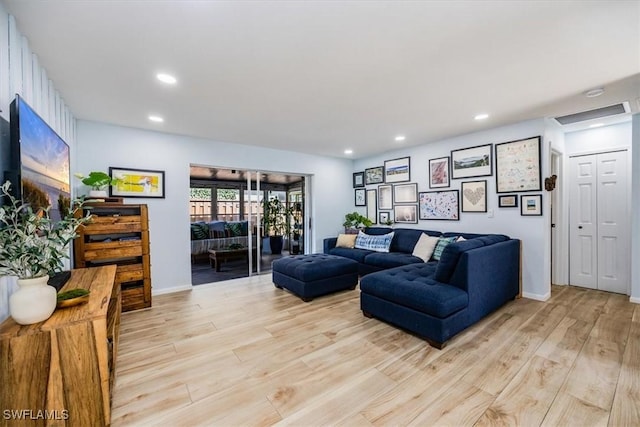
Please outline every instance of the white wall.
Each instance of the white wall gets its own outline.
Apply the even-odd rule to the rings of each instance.
[[[67,143],[70,147],[73,161],[75,130],[75,120],[61,96],[56,90],[52,81],[47,78],[46,70],[40,67],[37,55],[30,50],[28,40],[20,34],[14,18],[6,13],[2,4],[0,5],[0,114],[4,119],[9,120],[9,106],[16,94],[20,94],[23,98]],[[9,277],[0,277],[0,322],[8,317],[8,298],[15,288],[15,278]]]
[[[353,194],[351,186],[352,172],[352,160],[323,157],[278,150],[219,142],[183,136],[123,127],[88,121],[78,121],[76,160],[73,171],[87,173],[93,170],[107,171],[109,166],[161,170],[165,171],[166,199],[128,199],[127,203],[147,203],[149,208],[152,274],[152,287],[155,294],[191,286],[189,222],[189,164],[197,164],[230,168],[282,172],[311,175],[312,199],[313,252],[322,252],[322,238],[338,235],[346,210],[352,202]],[[83,185],[76,181],[76,187],[80,189]]]
[[[548,194],[544,191],[526,194],[543,194],[543,216],[521,217],[519,208],[498,208],[498,197],[496,190],[495,166],[492,176],[453,180],[450,189],[460,189],[460,183],[464,181],[487,180],[487,207],[495,215],[491,218],[488,213],[460,213],[460,221],[421,221],[417,224],[402,224],[401,227],[449,231],[488,233],[502,233],[522,240],[523,254],[523,296],[544,300],[550,297],[550,246],[548,210],[549,202]],[[419,192],[434,191],[428,187],[428,169],[429,159],[448,156],[452,150],[487,144],[493,144],[542,135],[542,178],[549,175],[547,128],[546,120],[540,119],[475,133],[414,147],[399,148],[381,155],[354,161],[354,171],[361,171],[367,168],[383,165],[384,160],[411,156],[411,182],[417,182]],[[365,208],[358,208],[363,214]],[[377,188],[376,184],[367,188]]]
[[[632,163],[635,167],[632,170],[632,194],[631,241],[631,264],[632,268],[631,275],[631,295],[630,300],[636,303],[640,303],[640,262],[638,262],[640,251],[640,148],[640,118],[640,114],[635,114],[632,119],[632,145],[637,148],[632,151]]]

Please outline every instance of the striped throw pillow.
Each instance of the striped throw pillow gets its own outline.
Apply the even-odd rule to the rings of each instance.
[[[452,243],[456,241],[458,237],[456,236],[452,236],[454,237],[443,237],[439,238],[438,243],[437,243],[432,256],[432,259],[439,261],[443,251],[446,246],[450,243]]]
[[[394,235],[394,232],[382,235],[368,235],[360,231],[356,239],[355,244],[355,248],[369,250],[377,252],[389,252],[389,248]]]

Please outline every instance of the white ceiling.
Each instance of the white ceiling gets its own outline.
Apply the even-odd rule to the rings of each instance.
[[[342,157],[344,148],[354,149],[354,159],[397,148],[396,134],[406,135],[405,145],[417,145],[527,119],[564,115],[628,100],[635,113],[640,107],[640,1],[139,1],[3,0],[4,4],[76,118],[224,141]],[[179,80],[175,87],[166,87],[153,78],[158,71],[173,73]],[[605,87],[605,95],[587,99],[583,92],[596,87]],[[146,120],[152,112],[166,118],[159,126]],[[477,123],[472,117],[485,111],[490,119]]]

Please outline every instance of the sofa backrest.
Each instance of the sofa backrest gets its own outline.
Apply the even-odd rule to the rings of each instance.
[[[461,254],[467,251],[478,248],[509,240],[508,236],[496,234],[489,235],[478,235],[478,237],[471,237],[466,240],[449,244],[444,248],[435,270],[435,279],[440,282],[445,283],[449,282],[457,266]],[[500,260],[495,261],[500,263]]]
[[[425,233],[431,236],[439,237],[443,234],[438,231],[401,228],[396,228],[392,229],[387,227],[369,227],[365,229],[365,233],[368,234],[375,235],[386,234],[392,231],[394,232],[394,236],[390,246],[390,252],[398,252],[411,254],[412,253],[417,242],[422,234]]]

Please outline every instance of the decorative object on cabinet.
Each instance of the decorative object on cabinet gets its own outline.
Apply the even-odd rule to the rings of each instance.
[[[373,225],[373,222],[366,217],[359,213],[355,211],[350,213],[345,214],[345,220],[342,225],[345,229],[345,234],[358,234],[359,229]]]
[[[390,183],[405,182],[410,181],[410,157],[401,158],[385,161],[384,166],[385,182]]]
[[[74,258],[76,267],[94,267],[112,264],[117,264],[115,283],[122,289],[122,305],[123,311],[127,311],[150,307],[152,303],[151,288],[148,214],[147,204],[127,204],[93,203],[83,205],[83,210],[90,209],[92,222],[77,229],[79,236],[74,242]]]
[[[393,208],[392,185],[378,185],[378,209],[383,210],[390,210]]]
[[[109,172],[110,176],[119,180],[117,183],[109,187],[109,196],[139,198],[165,198],[165,186],[164,171],[149,170],[143,169],[134,169],[114,167],[109,167]]]
[[[393,186],[393,198],[394,204],[413,203],[417,203],[418,199],[417,183],[411,183],[409,184],[399,184]]]
[[[542,216],[542,194],[528,194],[526,195],[521,195],[520,200],[521,216]]]
[[[417,224],[418,222],[417,209],[417,205],[394,205],[394,217],[396,223],[400,223]]]
[[[482,180],[480,181],[472,181],[462,182],[461,186],[462,198],[462,212],[487,212],[487,180]]]
[[[554,190],[556,186],[557,176],[558,175],[554,174],[552,176],[545,178],[544,183],[546,192],[547,191],[552,191]]]
[[[420,192],[419,195],[420,220],[459,220],[459,190],[448,190],[446,191]]]
[[[492,175],[492,143],[487,145],[477,146],[463,149],[451,150],[452,175],[453,179],[467,178],[484,176],[488,176]]]
[[[365,169],[365,185],[384,183],[384,166],[378,166],[377,167],[369,168]]]
[[[353,186],[354,188],[363,187],[365,186],[364,179],[364,172],[357,172],[353,173]]]
[[[500,195],[498,196],[499,206],[501,208],[513,208],[518,207],[518,199],[517,195]]]
[[[355,200],[355,206],[366,206],[366,190],[363,188],[358,188],[354,190]]]
[[[106,188],[117,184],[121,179],[113,177],[106,173],[101,171],[91,171],[88,176],[85,176],[81,173],[75,173],[74,176],[79,179],[80,179],[83,184],[91,188],[89,192],[88,196],[94,198],[104,198],[108,196],[107,193]]]
[[[366,215],[369,220],[371,220],[372,224],[377,224],[377,189],[370,189],[372,190],[367,190],[366,195]]]
[[[27,410],[46,410],[57,416],[55,425],[111,425],[111,397],[115,376],[120,322],[121,300],[120,287],[113,284],[117,266],[105,266],[98,268],[72,270],[70,279],[61,290],[62,292],[82,287],[90,291],[89,300],[83,304],[55,311],[48,321],[28,326],[19,326],[10,318],[0,324],[0,352],[3,356],[0,365],[0,376],[3,380],[3,385],[0,389],[0,400],[4,409]],[[33,425],[46,424],[32,421]]]
[[[443,158],[429,159],[429,188],[442,188],[450,186],[450,157],[441,157]]]
[[[495,145],[496,157],[496,193],[538,191],[542,190],[541,183],[541,138],[539,136],[530,138],[497,144]]]

